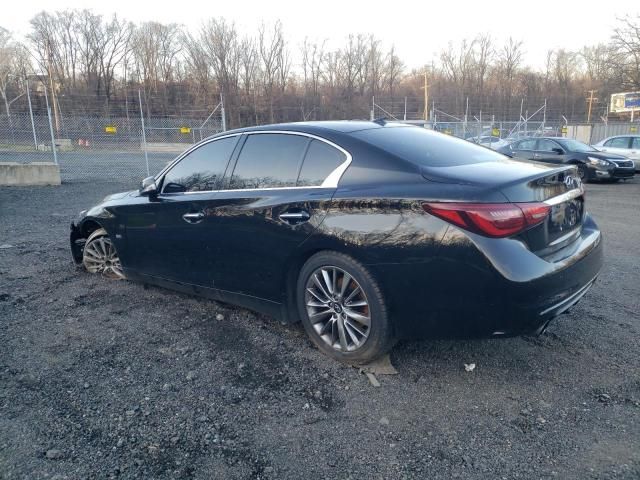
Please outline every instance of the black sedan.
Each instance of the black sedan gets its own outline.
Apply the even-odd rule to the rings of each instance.
[[[632,178],[635,174],[633,161],[621,155],[601,152],[590,146],[577,140],[554,137],[532,137],[519,140],[501,148],[497,151],[516,158],[554,164],[568,164],[577,166],[580,178],[585,181],[596,180],[606,180],[615,181]]]
[[[144,180],[140,190],[112,195],[81,215],[71,226],[71,247],[74,260],[90,272],[154,284],[247,307],[291,323],[301,320],[312,341],[323,351],[337,359],[356,364],[369,362],[389,349],[400,338],[500,337],[541,332],[550,320],[579,301],[595,281],[602,264],[601,232],[584,207],[584,191],[575,167],[561,165],[554,167],[519,161],[465,141],[414,126],[356,121],[288,124],[241,129],[214,136],[192,147],[157,175]]]

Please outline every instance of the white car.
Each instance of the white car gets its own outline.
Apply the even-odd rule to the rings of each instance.
[[[510,143],[498,137],[486,135],[470,137],[465,140],[496,150],[505,146]]]
[[[593,145],[593,147],[601,151],[623,155],[634,161],[635,169],[636,171],[640,171],[640,135],[618,135],[616,136],[609,137]]]

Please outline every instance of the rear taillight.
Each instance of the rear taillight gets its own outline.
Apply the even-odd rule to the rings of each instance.
[[[470,203],[444,202],[440,203],[430,202],[423,204],[423,209],[429,213],[455,225],[478,234],[496,238],[514,235],[540,223],[544,221],[551,208],[548,204],[540,203],[504,203],[490,204]]]

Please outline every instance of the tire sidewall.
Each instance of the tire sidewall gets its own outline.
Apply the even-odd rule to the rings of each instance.
[[[321,252],[311,257],[302,267],[299,274],[296,287],[296,300],[299,316],[308,335],[315,345],[326,354],[342,362],[349,364],[361,364],[368,363],[381,355],[391,347],[393,342],[384,300],[380,289],[368,270],[357,261],[346,255],[335,252]],[[334,266],[342,269],[349,273],[359,284],[365,293],[369,306],[371,322],[370,332],[364,346],[352,352],[343,352],[336,350],[326,343],[317,333],[309,320],[306,309],[305,300],[306,285],[309,278],[314,271],[323,266]]]

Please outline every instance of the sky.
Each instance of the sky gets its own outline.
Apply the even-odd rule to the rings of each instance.
[[[489,33],[498,45],[510,37],[524,41],[526,64],[541,69],[544,65],[547,50],[557,48],[578,49],[585,45],[607,41],[623,15],[640,15],[640,0],[616,0],[610,3],[599,0],[537,0],[532,2],[495,0],[490,1],[446,0],[429,1],[403,0],[322,0],[318,1],[250,0],[193,0],[180,2],[176,0],[101,0],[29,0],[11,3],[11,7],[3,10],[0,25],[21,38],[29,31],[29,19],[41,11],[88,8],[107,17],[115,13],[134,22],[154,21],[184,24],[190,31],[197,31],[205,18],[220,16],[235,22],[241,32],[252,35],[262,21],[269,23],[280,18],[292,50],[297,50],[305,37],[321,42],[326,39],[328,47],[339,48],[350,33],[374,33],[388,49],[393,44],[399,56],[409,69],[430,64],[450,41],[457,42],[480,33]]]

